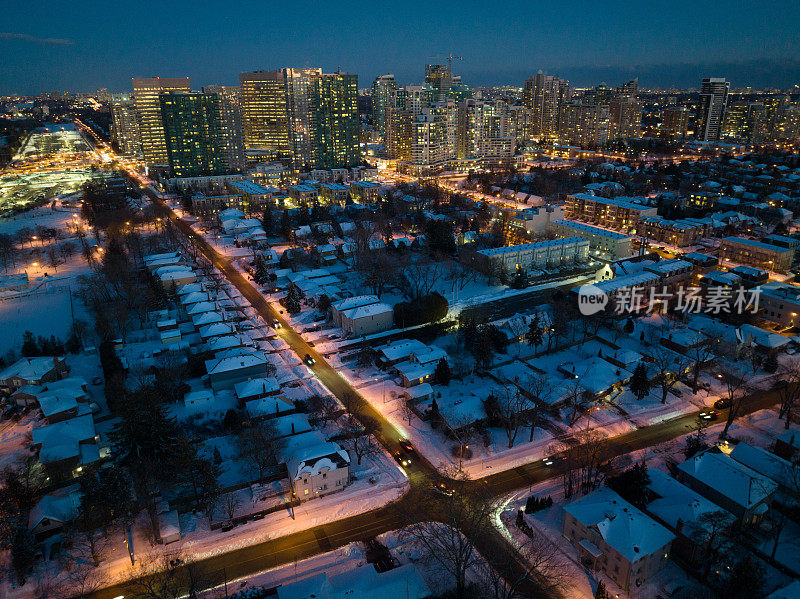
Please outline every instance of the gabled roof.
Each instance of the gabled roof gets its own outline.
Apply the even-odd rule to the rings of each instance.
[[[10,366],[0,371],[0,380],[6,380],[14,377],[18,377],[27,380],[39,380],[51,370],[53,369],[55,360],[61,361],[61,359],[47,356],[42,357],[22,358]]]
[[[647,487],[655,497],[647,505],[646,510],[674,529],[681,523],[687,528],[682,532],[690,538],[696,536],[704,528],[703,515],[711,513],[721,513],[727,515],[733,524],[735,517],[722,508],[660,470],[651,467],[648,471],[650,482]]]
[[[737,504],[748,509],[758,504],[777,490],[777,484],[768,478],[735,460],[729,456],[721,453],[706,451],[690,458],[679,465],[678,469],[709,487],[714,489]]]

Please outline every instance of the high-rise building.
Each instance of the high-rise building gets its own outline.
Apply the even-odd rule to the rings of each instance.
[[[662,113],[662,122],[660,128],[660,136],[666,139],[677,140],[685,138],[689,129],[689,120],[690,112],[688,108],[680,106],[671,106],[664,109]]]
[[[482,158],[501,159],[509,159],[514,156],[515,142],[514,134],[510,132],[509,112],[507,104],[501,100],[488,102],[468,98],[459,105],[458,140],[457,155],[458,159]]]
[[[124,155],[140,157],[142,153],[138,118],[133,98],[127,93],[111,94],[110,102],[111,104],[112,118],[111,139],[118,147]]]
[[[518,105],[508,106],[509,133],[514,136],[517,140],[525,139],[529,136],[531,120],[531,110],[524,106]]]
[[[705,78],[702,80],[698,112],[698,123],[696,129],[696,136],[705,141],[712,141],[719,140],[722,132],[730,84],[723,78]]]
[[[398,160],[411,161],[411,142],[412,134],[411,125],[415,112],[419,112],[421,108],[419,97],[422,92],[421,86],[405,86],[390,92],[385,111],[386,143],[388,152],[390,157]]]
[[[386,74],[376,78],[372,86],[372,119],[373,125],[383,138],[386,139],[386,108],[388,104],[390,93],[398,88],[393,74]]]
[[[555,140],[561,127],[563,109],[571,97],[571,93],[568,82],[557,77],[544,75],[540,70],[535,76],[531,76],[525,83],[523,91],[523,105],[531,110],[531,127],[530,136],[538,140]]]
[[[257,155],[258,159],[290,161],[292,157],[291,119],[289,114],[284,70],[262,71],[239,74],[243,135],[247,153]]]
[[[174,177],[188,177],[224,174],[228,169],[226,145],[223,135],[220,112],[220,100],[216,94],[206,94],[199,92],[167,92],[161,94],[160,99],[165,144],[170,173]]]
[[[425,82],[429,87],[429,102],[436,102],[443,101],[447,99],[453,83],[453,77],[448,65],[434,64],[427,64],[425,67]]]
[[[315,113],[313,92],[316,82],[322,75],[322,70],[318,68],[284,68],[286,85],[287,107],[289,112],[292,148],[292,165],[296,171],[308,171],[318,166]]]
[[[638,77],[616,88],[616,89],[609,103],[610,115],[610,130],[609,139],[624,138],[636,138],[641,136],[641,122],[643,107],[642,103],[638,100]]]
[[[454,117],[457,113],[454,101],[438,102],[432,104],[413,116],[411,127],[411,164],[429,167],[437,167],[444,164],[448,160],[454,158],[454,148],[452,142],[452,130],[456,128]]]
[[[315,130],[316,166],[323,169],[346,168],[357,165],[361,161],[359,140],[360,122],[357,109],[358,83],[357,75],[340,72],[330,74],[323,74],[315,80],[312,90],[312,103],[314,112]]]
[[[133,97],[138,119],[142,153],[147,166],[153,168],[166,168],[168,164],[168,159],[161,113],[160,95],[165,92],[176,91],[190,91],[190,85],[189,78],[167,78],[154,77],[150,78],[132,78]]]
[[[560,138],[567,143],[585,148],[594,148],[602,145],[609,140],[610,110],[608,104],[595,104],[579,102],[574,102],[564,106]]]
[[[230,172],[243,171],[245,167],[244,142],[242,127],[240,95],[240,88],[236,86],[224,86],[215,85],[202,87],[205,94],[216,94],[219,100],[222,135],[225,145],[227,168]]]

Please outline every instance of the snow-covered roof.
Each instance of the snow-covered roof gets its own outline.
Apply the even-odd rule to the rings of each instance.
[[[56,361],[62,361],[58,358],[45,356],[46,357],[32,357],[22,358],[10,366],[0,371],[0,380],[7,380],[15,377],[27,380],[39,380],[53,369]]]
[[[326,441],[321,434],[315,431],[290,436],[287,440],[285,445],[280,451],[286,464],[290,477],[296,479],[305,475],[316,475],[324,468],[337,469],[349,465],[350,461],[349,454],[336,443]]]
[[[688,475],[720,493],[739,505],[748,509],[758,504],[777,490],[777,484],[768,478],[735,460],[729,456],[721,453],[707,451],[696,455],[680,464],[678,468]]]
[[[306,415],[301,413],[289,414],[276,418],[271,421],[274,426],[279,437],[286,437],[301,434],[313,430]]]
[[[402,340],[398,340],[381,349],[380,352],[388,362],[408,357],[416,351],[423,351],[427,346],[419,340],[413,339],[406,339]]]
[[[432,596],[432,592],[423,579],[414,564],[408,563],[378,574],[374,567],[367,565],[339,574],[331,576],[324,572],[278,587],[277,592],[278,599],[356,599],[370,597],[381,597],[385,599],[422,599]]]
[[[357,319],[370,317],[388,313],[393,313],[393,308],[389,305],[385,303],[377,303],[345,310],[342,315],[351,320],[357,320]]]
[[[779,334],[771,332],[749,324],[743,324],[739,329],[742,339],[752,338],[755,343],[760,346],[771,349],[777,349],[786,345],[790,342],[789,338]]]
[[[606,543],[632,563],[663,548],[672,541],[675,537],[670,531],[646,515],[609,488],[601,488],[565,506],[564,510],[575,518],[585,526],[595,528]]]
[[[220,359],[212,359],[205,362],[208,374],[220,374],[226,372],[234,372],[239,369],[262,365],[266,365],[266,361],[263,356],[256,353],[232,356]]]
[[[379,297],[372,295],[360,295],[341,300],[332,304],[332,308],[340,312],[363,306],[379,303]]]
[[[80,444],[94,439],[96,434],[92,415],[88,414],[56,423],[33,429],[32,438],[34,445],[41,445],[39,457],[42,464],[81,456]]]
[[[242,400],[260,395],[276,393],[280,388],[278,381],[273,377],[262,377],[240,382],[234,385],[234,390],[237,397]]]
[[[286,411],[294,408],[294,404],[285,395],[277,394],[253,400],[247,401],[245,405],[246,412],[252,417],[256,418],[261,417],[270,417],[282,411]]]
[[[75,484],[62,488],[58,489],[49,494],[43,496],[31,510],[29,516],[28,525],[30,529],[34,529],[45,519],[62,523],[68,523],[75,519],[79,512],[81,497],[79,490],[79,485]]]
[[[761,448],[752,446],[740,441],[730,454],[731,458],[757,472],[765,476],[787,489],[795,491],[800,482],[800,467],[780,457]]]
[[[732,524],[736,517],[725,510],[667,474],[655,468],[649,468],[648,473],[650,481],[647,488],[656,496],[647,505],[646,510],[674,529],[678,528],[679,522],[688,528],[683,531],[687,536],[692,537],[701,531],[703,524],[702,516],[706,514],[720,512],[729,516]]]

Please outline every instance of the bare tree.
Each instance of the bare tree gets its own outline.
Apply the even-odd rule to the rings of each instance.
[[[517,385],[504,385],[493,388],[491,397],[487,401],[487,409],[494,412],[507,437],[508,447],[512,449],[520,428],[525,421],[523,414],[524,410],[528,408],[528,402]]]
[[[547,403],[547,399],[553,391],[553,389],[547,374],[536,372],[527,377],[525,383],[525,388],[533,400],[525,412],[524,415],[525,420],[530,429],[529,442],[533,442],[536,427],[541,425],[544,419],[536,402]]]
[[[698,392],[699,378],[701,373],[708,365],[711,360],[716,356],[715,345],[710,338],[706,338],[701,333],[697,333],[702,338],[687,350],[687,357],[692,361],[692,386],[694,394]]]
[[[779,417],[785,419],[785,428],[788,429],[797,404],[800,399],[800,358],[792,356],[780,365],[778,371],[773,377],[773,386],[778,390],[781,402],[779,412]]]
[[[430,561],[452,582],[455,599],[464,599],[468,592],[468,580],[467,573],[480,563],[480,557],[475,545],[476,540],[491,534],[491,518],[496,509],[496,502],[480,486],[467,491],[465,476],[452,473],[455,479],[452,483],[456,491],[446,497],[428,495],[419,497],[411,504],[415,506],[413,513],[406,514],[409,524],[402,531],[403,538],[419,547]]]
[[[128,577],[127,587],[131,595],[140,599],[166,599],[195,598],[210,585],[209,575],[201,565],[188,559],[179,551],[174,553],[154,550],[151,554],[140,555],[138,568],[132,569]]]
[[[602,468],[608,443],[604,435],[596,431],[583,431],[575,435],[575,443],[567,448],[563,453],[563,476],[565,497],[569,497],[578,492],[587,493],[595,489],[601,483]]]
[[[443,268],[440,262],[418,262],[404,267],[400,274],[399,286],[407,298],[413,300],[431,293],[442,276],[442,272]]]
[[[342,445],[351,453],[356,457],[359,466],[363,458],[369,455],[373,455],[379,452],[379,448],[374,439],[373,433],[379,429],[379,424],[369,416],[362,413],[357,415],[350,415],[346,420],[343,430],[343,437],[341,441]]]
[[[724,439],[727,435],[729,428],[740,414],[743,403],[748,394],[749,388],[748,382],[749,378],[745,373],[737,369],[731,368],[722,371],[721,376],[725,391],[725,400],[728,405],[728,410],[725,425],[719,436],[720,439]]]
[[[679,382],[679,378],[686,370],[689,364],[687,358],[681,354],[677,353],[658,343],[652,346],[651,350],[646,355],[656,373],[655,381],[662,391],[661,404],[666,403],[667,395],[675,386]]]
[[[274,459],[275,452],[279,449],[281,443],[274,425],[267,420],[243,429],[239,437],[240,448],[243,455],[257,471],[259,483],[263,483],[265,472]]]

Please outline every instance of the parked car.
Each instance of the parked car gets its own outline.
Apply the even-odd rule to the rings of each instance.
[[[714,402],[714,408],[719,409],[717,410],[726,409],[730,406],[730,400],[727,398],[722,398]]]
[[[314,358],[309,355],[311,354],[306,354],[304,358],[303,359],[304,363],[308,366],[312,366],[316,363],[315,362]]]

